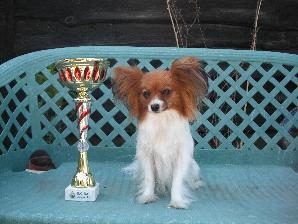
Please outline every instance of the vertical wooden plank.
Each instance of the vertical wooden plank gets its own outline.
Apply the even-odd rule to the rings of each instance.
[[[9,59],[14,56],[13,53],[14,32],[14,27],[13,6],[13,0],[1,0],[0,5],[0,31],[1,35],[0,36],[0,63],[1,63]]]
[[[121,45],[144,46],[175,46],[175,38],[165,0],[129,0],[125,1],[121,0],[90,0],[86,1],[78,0],[53,0],[49,1],[31,0],[0,0],[0,63],[21,54],[43,49],[72,46],[89,45]],[[200,8],[200,23],[196,22],[188,32],[188,47],[196,47],[221,48],[249,49],[251,44],[253,25],[257,0],[248,1],[244,0],[200,0],[196,2]],[[259,18],[259,30],[257,38],[257,50],[266,50],[298,53],[297,37],[298,29],[297,8],[298,0],[272,0],[270,1],[263,1]],[[185,0],[177,0],[176,3],[186,25],[190,26],[194,18],[193,4]]]

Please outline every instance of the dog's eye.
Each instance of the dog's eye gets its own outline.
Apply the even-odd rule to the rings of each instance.
[[[171,90],[167,88],[165,90],[164,88],[161,92],[162,95],[165,96],[169,96],[171,94]]]
[[[143,97],[147,99],[149,98],[151,94],[150,91],[144,90],[143,93]]]

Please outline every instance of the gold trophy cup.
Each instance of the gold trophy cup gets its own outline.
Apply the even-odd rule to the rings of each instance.
[[[73,178],[71,183],[65,190],[65,200],[82,201],[95,201],[99,193],[99,184],[94,179],[89,169],[88,162],[87,152],[89,148],[89,145],[87,141],[88,121],[91,111],[90,112],[91,104],[91,99],[88,92],[102,84],[105,79],[109,63],[106,59],[88,58],[72,58],[60,60],[55,64],[58,71],[60,80],[63,84],[77,93],[77,98],[74,99],[76,103],[76,109],[78,118],[79,134],[79,141],[77,146],[79,153],[79,158],[77,167],[77,171]]]

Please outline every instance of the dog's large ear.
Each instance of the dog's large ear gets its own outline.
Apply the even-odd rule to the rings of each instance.
[[[200,107],[202,99],[206,96],[208,89],[208,78],[206,73],[203,69],[200,62],[197,58],[193,57],[185,57],[174,61],[171,67],[170,71],[173,79],[178,86],[176,87],[180,90],[181,98],[184,104],[186,114],[190,120],[194,120],[196,116],[196,110]]]
[[[113,69],[112,82],[112,89],[115,99],[115,100],[119,100],[123,102],[124,104],[128,109],[131,115],[137,117],[139,113],[139,90],[143,73],[138,67],[132,67],[120,66]]]

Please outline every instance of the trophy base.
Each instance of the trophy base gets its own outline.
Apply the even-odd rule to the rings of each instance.
[[[74,187],[70,185],[65,189],[65,200],[76,201],[95,201],[97,197],[99,194],[99,183],[95,183],[97,184],[93,187],[81,188]]]

